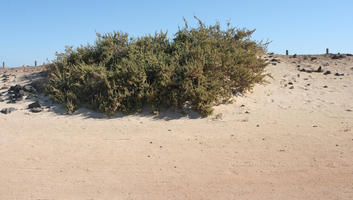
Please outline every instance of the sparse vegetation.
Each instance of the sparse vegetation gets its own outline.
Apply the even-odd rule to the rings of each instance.
[[[69,48],[62,54],[58,54],[56,59],[51,65],[48,85],[46,89],[47,94],[55,101],[64,104],[68,113],[72,113],[83,105],[111,116],[117,112],[132,113],[141,111],[146,104],[151,104],[155,112],[163,106],[181,108],[187,103],[204,117],[212,113],[214,104],[229,101],[234,95],[243,93],[249,90],[257,83],[262,83],[265,76],[264,69],[267,63],[259,57],[264,53],[266,45],[252,40],[251,36],[254,31],[233,28],[228,24],[226,30],[222,30],[219,24],[207,26],[195,17],[200,24],[196,27],[189,27],[186,21],[184,27],[179,29],[173,39],[168,39],[167,33],[162,32],[138,38],[130,38],[127,33],[115,32],[102,35],[97,34],[98,38],[94,45],[82,46],[76,49]]]

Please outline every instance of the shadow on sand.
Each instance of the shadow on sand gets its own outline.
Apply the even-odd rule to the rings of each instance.
[[[133,116],[151,118],[155,120],[164,120],[168,121],[171,120],[175,120],[183,118],[192,119],[198,119],[202,118],[200,114],[194,111],[189,108],[184,109],[183,112],[179,111],[174,111],[174,109],[167,109],[165,108],[160,110],[158,115],[153,114],[151,106],[145,106],[142,112],[138,112],[130,114],[125,114],[118,112],[114,115],[109,117],[99,112],[83,107],[79,109],[72,114],[68,114],[63,106],[64,105],[52,103],[52,101],[48,97],[40,95],[42,96],[38,100],[40,101],[44,108],[49,108],[49,112],[52,112],[58,115],[66,115],[81,116],[86,119],[115,119],[128,117]]]

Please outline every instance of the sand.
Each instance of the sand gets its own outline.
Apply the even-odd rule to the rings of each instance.
[[[272,74],[273,79],[268,78],[269,84],[257,85],[252,92],[236,98],[234,103],[215,107],[215,113],[207,118],[199,118],[197,114],[192,112],[187,116],[164,110],[160,116],[151,115],[148,110],[140,114],[126,116],[119,114],[112,118],[107,118],[100,114],[82,108],[73,115],[66,115],[61,107],[55,104],[39,113],[31,113],[26,107],[34,100],[24,100],[15,104],[0,101],[0,109],[13,106],[18,110],[6,115],[0,113],[0,199],[13,200],[31,199],[36,200],[59,200],[142,199],[146,200],[168,199],[193,200],[204,199],[248,199],[253,200],[274,199],[278,200],[297,199],[316,200],[353,199],[353,57],[349,56],[342,59],[332,59],[324,55],[288,57],[279,55],[269,55],[281,61],[275,65],[269,64],[267,71]],[[5,85],[25,84],[31,81],[41,68],[23,68],[0,70],[0,77],[5,73],[14,75],[6,83],[0,82],[0,88]],[[321,65],[324,72],[329,70],[333,73],[327,75],[322,73],[298,71],[303,68],[316,70]],[[344,75],[335,77],[336,72]],[[52,105],[47,100],[46,105]]]

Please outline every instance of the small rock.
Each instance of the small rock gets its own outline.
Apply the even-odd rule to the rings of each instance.
[[[336,73],[333,75],[338,76],[344,76],[344,74]]]
[[[294,86],[290,86],[292,87],[289,87],[289,89],[294,89]]]
[[[317,60],[317,57],[311,57],[311,61]]]
[[[39,101],[35,101],[34,103],[28,105],[29,110],[30,109],[35,108],[41,108],[41,105]]]
[[[37,93],[36,89],[32,86],[30,85],[25,85],[24,87],[23,85],[23,90],[27,92],[33,93]]]
[[[249,114],[250,112],[249,111],[245,111],[245,114]]]
[[[328,71],[324,72],[324,76],[325,75],[331,74],[331,71],[327,70]]]
[[[322,87],[324,88],[328,88],[328,86],[326,85],[324,86]]]
[[[292,82],[288,82],[288,85],[293,85],[293,83]]]
[[[38,113],[44,110],[40,107],[34,107],[36,108],[32,108],[29,110],[33,113]]]
[[[295,54],[291,57],[296,58],[297,56],[297,54]]]
[[[317,125],[313,125],[314,128],[319,127]]]
[[[18,85],[12,86],[9,88],[9,92],[17,93],[18,91],[22,90],[22,86],[17,84]]]
[[[280,60],[275,58],[274,58],[270,61],[273,62],[280,62]]]
[[[348,112],[352,112],[352,110],[350,109],[345,110]]]
[[[11,107],[9,108],[5,108],[0,111],[0,112],[4,114],[8,114],[16,110],[15,108]]]
[[[260,127],[259,123],[258,125],[257,123],[256,127]]]

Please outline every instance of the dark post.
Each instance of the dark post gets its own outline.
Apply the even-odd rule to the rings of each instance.
[[[288,57],[289,53],[288,50],[286,50],[286,54]]]
[[[326,55],[330,54],[329,53],[329,49],[327,47],[326,49]]]
[[[37,61],[35,59],[35,68],[37,65]]]
[[[1,63],[3,64],[3,68],[5,68],[5,62]]]

